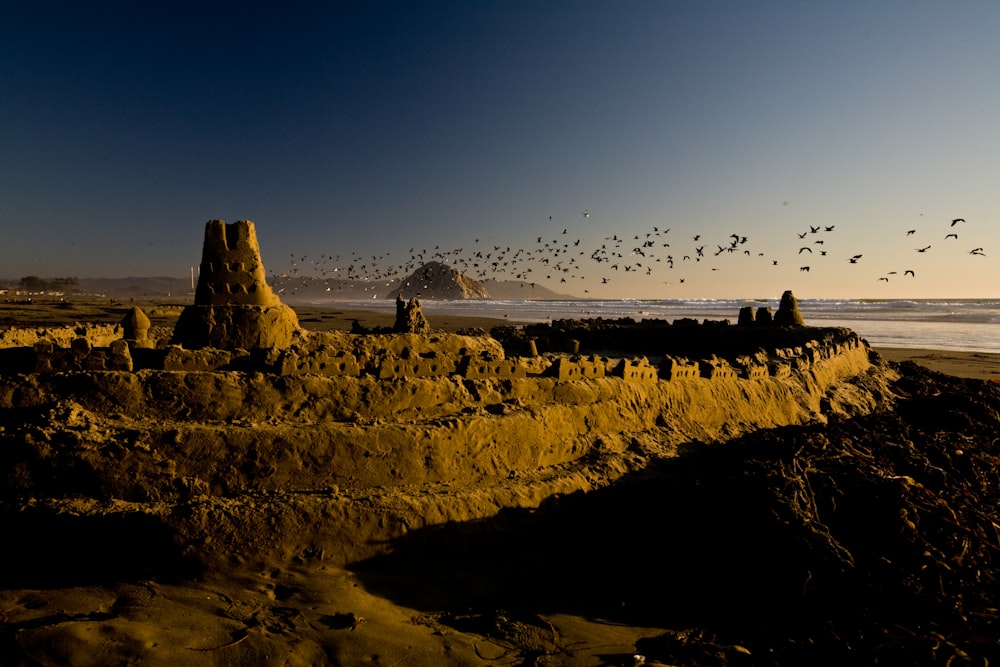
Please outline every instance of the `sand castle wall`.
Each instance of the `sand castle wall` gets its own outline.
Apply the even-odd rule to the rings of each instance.
[[[24,347],[30,348],[40,341],[49,341],[54,345],[68,349],[76,338],[85,338],[92,347],[108,347],[115,340],[123,338],[123,328],[119,325],[76,324],[71,326],[55,327],[22,328],[14,327],[0,330],[0,349]]]
[[[490,337],[340,334],[300,337],[289,349],[248,351],[131,348],[117,341],[132,353],[133,371],[0,373],[0,415],[17,429],[0,430],[0,470],[10,497],[39,497],[26,521],[71,504],[73,512],[119,513],[123,522],[139,517],[160,527],[201,559],[226,561],[262,553],[289,560],[324,543],[328,563],[344,564],[382,552],[392,538],[422,526],[490,517],[504,507],[534,507],[553,494],[595,489],[630,471],[639,451],[659,457],[671,457],[688,444],[710,445],[760,429],[822,421],[832,414],[864,414],[887,401],[886,368],[870,364],[868,346],[852,334],[726,359],[649,358],[564,355],[506,358],[499,343]],[[423,375],[439,357],[460,361],[434,374]],[[402,361],[399,372],[385,373],[387,359]],[[37,364],[35,348],[12,348],[3,352],[27,352]],[[211,544],[204,540],[204,526],[213,525]]]
[[[120,450],[113,469],[101,472],[108,496],[124,498],[167,498],[196,489],[211,495],[229,495],[257,489],[318,489],[327,485],[366,486],[405,485],[452,481],[476,482],[521,471],[532,471],[576,460],[596,446],[627,448],[629,439],[645,433],[664,447],[692,441],[715,442],[754,430],[823,419],[825,413],[866,408],[855,394],[838,404],[839,386],[870,368],[867,347],[856,337],[806,349],[783,349],[750,377],[719,359],[702,364],[671,361],[688,372],[666,381],[647,360],[620,360],[610,376],[566,380],[554,375],[521,376],[524,367],[506,359],[465,365],[465,372],[439,376],[319,373],[289,373],[139,370],[135,372],[57,373],[0,378],[0,409],[29,410],[49,406],[54,398],[79,406],[80,432],[71,448],[81,459],[81,469],[96,467],[110,436],[102,430],[88,444],[87,415],[117,414],[127,421],[126,434],[110,438]],[[152,454],[167,463],[168,476],[152,479],[133,473]],[[580,372],[598,373],[604,362],[566,357],[551,365],[563,369],[580,364]],[[350,369],[364,356],[362,349],[352,360],[336,356]],[[457,336],[450,343],[461,348],[472,341]],[[503,368],[497,375],[482,376],[484,369]],[[783,378],[771,369],[790,369]]]

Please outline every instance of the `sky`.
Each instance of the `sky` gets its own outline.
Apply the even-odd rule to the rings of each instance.
[[[1000,5],[996,0],[803,2],[799,0],[320,2],[2,2],[0,15],[0,278],[186,276],[200,261],[206,220],[253,220],[268,273],[385,279],[436,257],[479,278],[529,280],[566,294],[595,298],[775,298],[789,288],[800,298],[998,298],[1000,292]]]

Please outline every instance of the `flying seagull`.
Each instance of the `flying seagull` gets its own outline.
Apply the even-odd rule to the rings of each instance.
[[[962,222],[967,222],[962,218],[956,218],[951,221],[951,226],[955,226],[957,223]]]

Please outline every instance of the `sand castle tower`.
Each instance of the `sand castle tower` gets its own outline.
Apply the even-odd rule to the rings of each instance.
[[[777,313],[775,313],[773,320],[774,324],[781,326],[805,326],[804,320],[798,307],[797,300],[794,296],[791,290],[786,290],[782,295]]]
[[[244,219],[228,225],[224,220],[211,220],[206,224],[204,245],[194,305],[186,307],[177,322],[171,343],[194,349],[209,347],[229,350],[242,349],[246,350],[287,347],[298,328],[297,318],[293,310],[281,302],[268,285],[253,222]]]

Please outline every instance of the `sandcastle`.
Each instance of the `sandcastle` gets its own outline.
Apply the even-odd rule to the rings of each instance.
[[[11,500],[1,511],[30,527],[64,514],[64,498],[78,513],[82,498],[113,529],[115,550],[131,563],[145,562],[124,548],[137,543],[165,552],[182,544],[184,558],[208,564],[264,554],[287,560],[328,544],[327,563],[345,563],[372,556],[404,532],[423,525],[488,518],[506,507],[535,507],[550,496],[606,485],[640,467],[645,458],[668,455],[691,443],[715,444],[754,431],[869,411],[885,398],[879,381],[853,383],[874,370],[867,344],[848,329],[785,325],[762,316],[739,327],[722,322],[623,320],[556,321],[464,335],[429,330],[418,300],[398,301],[395,328],[361,333],[300,330],[296,315],[268,288],[252,222],[208,222],[195,303],[185,308],[170,338],[150,329],[142,311],[130,310],[118,325],[16,333],[5,348],[0,334],[0,444],[9,455],[0,465],[8,497],[43,497],[27,508]],[[407,493],[407,503],[368,507],[375,488]],[[133,539],[135,520],[153,527],[161,541]],[[475,486],[476,501],[454,491],[457,485]],[[782,308],[794,306],[790,292]]]
[[[281,302],[268,286],[253,221],[243,220],[228,224],[222,220],[211,220],[206,224],[204,245],[194,305],[186,307],[177,322],[171,342],[189,349],[212,348],[227,350],[252,350],[289,347],[299,326],[295,312]]]

